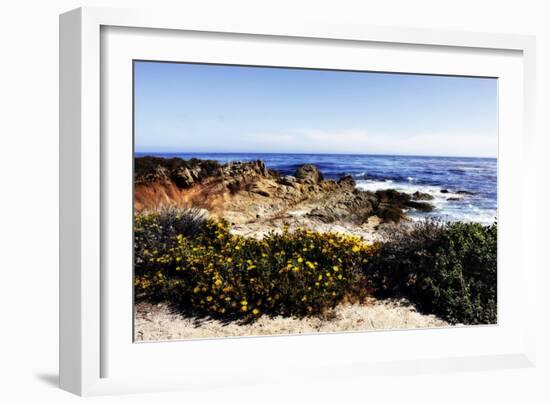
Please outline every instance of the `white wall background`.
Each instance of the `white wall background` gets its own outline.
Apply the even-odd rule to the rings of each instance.
[[[58,402],[75,401],[76,397],[57,389],[58,215],[58,14],[81,5],[120,7],[164,7],[179,8],[180,12],[230,16],[245,13],[251,17],[268,14],[274,19],[299,19],[308,16],[326,20],[368,24],[530,34],[537,35],[538,105],[539,222],[538,239],[540,260],[546,245],[543,231],[548,225],[547,211],[549,163],[545,155],[549,149],[550,69],[550,28],[547,1],[462,0],[458,1],[428,0],[324,1],[272,0],[265,1],[163,0],[152,1],[134,0],[91,1],[55,0],[6,0],[0,4],[0,176],[0,399],[5,402],[34,401]],[[99,401],[149,402],[168,401],[289,401],[432,401],[459,402],[470,401],[550,401],[549,303],[545,293],[549,277],[547,271],[541,271],[539,281],[539,314],[541,321],[538,340],[538,365],[535,369],[388,378],[382,377],[342,384],[305,385],[301,388],[274,387],[270,388],[220,390],[202,392],[93,398]],[[539,264],[540,269],[549,269],[548,265]]]

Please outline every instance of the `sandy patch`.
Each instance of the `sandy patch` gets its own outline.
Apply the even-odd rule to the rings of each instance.
[[[253,323],[242,325],[235,323],[225,324],[219,321],[210,319],[198,321],[192,318],[186,318],[173,311],[165,304],[158,304],[140,303],[136,305],[135,316],[135,329],[136,341],[169,340],[244,336],[277,335],[330,332],[423,328],[444,327],[450,324],[432,315],[425,315],[420,313],[405,300],[377,300],[373,299],[364,304],[341,305],[336,308],[330,319],[313,318],[287,318],[279,317],[271,318],[263,316]]]
[[[382,234],[378,229],[382,221],[376,216],[371,216],[363,225],[357,225],[343,222],[337,223],[325,223],[299,216],[295,216],[291,213],[283,218],[278,218],[266,220],[260,220],[242,224],[235,224],[231,226],[230,231],[233,235],[239,235],[247,237],[252,237],[261,240],[268,234],[272,232],[280,235],[285,227],[290,232],[300,229],[309,230],[320,233],[338,233],[344,235],[352,235],[362,239],[365,243],[371,243],[384,240]]]

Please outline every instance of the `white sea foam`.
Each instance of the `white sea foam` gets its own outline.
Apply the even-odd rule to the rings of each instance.
[[[441,193],[442,188],[438,186],[426,185],[420,185],[411,181],[395,183],[387,180],[358,180],[356,185],[359,190],[373,191],[391,189],[411,194],[417,191],[429,194],[435,198],[429,202],[434,205],[434,211],[430,213],[424,213],[411,210],[407,214],[414,220],[420,220],[429,217],[437,217],[445,220],[454,221],[466,221],[479,222],[485,224],[489,224],[495,221],[496,212],[489,209],[482,209],[475,206],[466,200],[469,196],[463,195],[449,191],[448,193]],[[451,198],[459,200],[447,200]]]

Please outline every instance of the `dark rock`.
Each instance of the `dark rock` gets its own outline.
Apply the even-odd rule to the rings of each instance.
[[[458,201],[462,200],[461,198],[457,197],[450,197],[445,200],[450,201]]]
[[[257,166],[259,170],[261,175],[265,177],[269,176],[269,173],[263,161],[261,160],[257,160],[256,162],[256,166]]]
[[[441,189],[441,191],[440,192],[444,194],[449,193],[449,190],[445,189]]]
[[[414,192],[412,196],[414,200],[432,200],[435,198],[430,194],[417,191],[415,192]]]
[[[164,167],[160,166],[157,166],[147,174],[146,179],[146,181],[164,183],[169,183],[170,181],[170,173],[168,169]]]
[[[372,194],[367,192],[356,193],[347,191],[341,192],[336,192],[332,198],[322,203],[307,214],[308,217],[317,219],[322,222],[327,223],[331,223],[339,221],[351,222],[355,224],[360,225],[367,221],[369,216],[373,215],[374,207],[377,203],[376,197]]]
[[[305,182],[316,184],[320,182],[324,179],[322,174],[320,170],[315,165],[311,164],[306,164],[301,166],[296,170],[295,175],[296,178]]]
[[[476,193],[464,190],[460,190],[456,192],[457,194],[468,195],[475,195]]]
[[[339,184],[337,185],[348,187],[351,189],[355,189],[356,183],[352,175],[346,175],[339,179],[337,183]]]
[[[385,221],[390,221],[397,222],[404,218],[404,209],[409,208],[413,208],[419,211],[426,212],[432,211],[433,207],[430,203],[411,200],[411,195],[397,191],[393,189],[389,189],[385,190],[380,190],[375,193],[378,200],[378,206],[375,214]]]
[[[196,182],[200,180],[200,169],[190,169],[186,167],[177,169],[173,172],[171,176],[173,180],[177,187],[182,188],[187,188],[192,186]]]
[[[392,189],[387,189],[385,190],[379,190],[375,192],[377,197],[381,203],[389,203],[393,204],[404,205],[411,200],[411,195]]]
[[[404,218],[403,209],[394,205],[387,203],[381,203],[378,207],[375,214],[376,215],[385,222],[398,222]]]
[[[434,207],[430,204],[425,202],[410,201],[406,203],[406,206],[409,207],[413,208],[419,211],[425,212],[429,212],[433,211]]]
[[[377,200],[376,207],[374,214],[376,215],[385,222],[398,222],[404,218],[404,210],[406,203],[410,201],[411,197],[410,195],[391,189],[381,190],[375,192],[375,196]]]

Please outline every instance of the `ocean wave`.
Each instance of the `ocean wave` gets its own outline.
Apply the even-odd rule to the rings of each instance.
[[[410,194],[417,192],[429,194],[434,198],[429,202],[434,205],[434,210],[429,213],[418,212],[411,210],[408,214],[413,219],[423,219],[429,217],[438,218],[447,221],[464,221],[479,222],[485,224],[490,224],[495,220],[496,214],[496,207],[487,202],[484,203],[477,195],[466,195],[450,191],[446,193],[441,193],[442,187],[435,185],[420,185],[411,181],[397,183],[392,181],[382,180],[357,180],[356,187],[361,190],[370,191],[392,189]],[[472,199],[482,206],[473,205]]]

